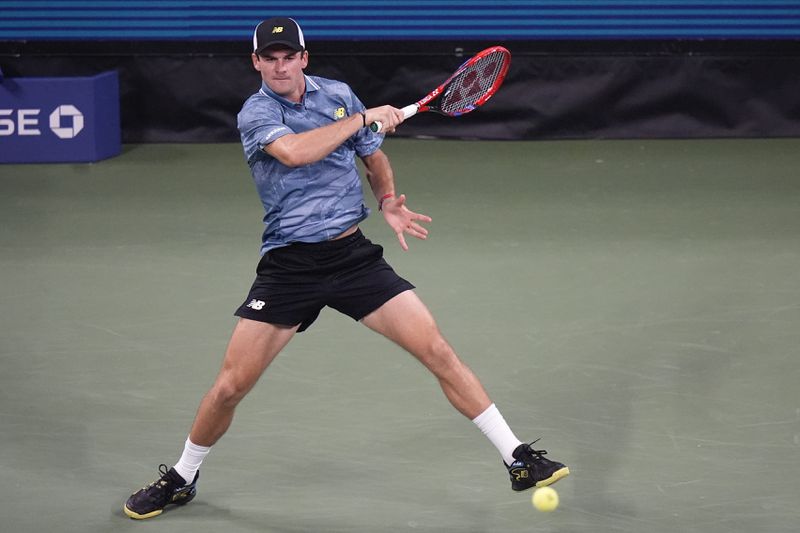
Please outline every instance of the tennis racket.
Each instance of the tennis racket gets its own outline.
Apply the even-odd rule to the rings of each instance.
[[[509,51],[501,46],[493,46],[482,51],[462,64],[447,80],[419,101],[401,109],[406,120],[418,113],[431,111],[448,116],[459,116],[474,110],[488,101],[496,92],[503,82],[509,68],[511,56]],[[382,124],[377,121],[369,125],[372,132],[381,132]]]

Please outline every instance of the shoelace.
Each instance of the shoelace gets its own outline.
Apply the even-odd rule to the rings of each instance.
[[[164,479],[165,477],[169,478],[168,473],[169,469],[166,464],[159,464],[159,472],[162,476],[142,489],[149,493],[149,489],[157,486],[161,488],[165,486],[170,482]]]
[[[163,477],[167,475],[169,471],[169,467],[165,464],[164,465],[163,463],[159,465],[159,473],[161,473]]]
[[[537,459],[541,459],[547,454],[547,450],[536,450],[532,448],[532,445],[539,441],[541,437],[525,445],[525,450],[531,454]]]

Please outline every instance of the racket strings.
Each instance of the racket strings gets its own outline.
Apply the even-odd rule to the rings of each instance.
[[[506,55],[499,51],[485,56],[473,64],[468,66],[449,83],[443,94],[439,106],[442,112],[453,115],[463,113],[474,109],[476,103],[492,89],[503,70],[506,60]]]

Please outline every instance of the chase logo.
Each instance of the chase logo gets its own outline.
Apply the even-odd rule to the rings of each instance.
[[[42,108],[31,108],[29,109],[0,109],[0,137],[16,135],[24,137],[29,136],[42,136],[39,118]],[[56,107],[49,116],[49,125],[52,132],[61,139],[71,139],[77,136],[84,128],[84,114],[73,105],[67,104]],[[16,120],[14,116],[16,110]]]
[[[81,132],[84,127],[84,116],[74,105],[61,105],[50,114],[49,123],[51,129],[60,139],[70,139],[75,137]]]
[[[338,107],[334,112],[334,116],[336,119],[340,119],[344,117],[345,115],[345,108],[343,107]]]
[[[282,33],[284,29],[282,26],[275,26],[274,28],[273,26],[272,32],[273,34],[278,33]]]

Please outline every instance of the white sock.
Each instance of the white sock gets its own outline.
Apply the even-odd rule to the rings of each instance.
[[[512,454],[515,449],[522,443],[514,434],[493,402],[483,413],[482,413],[472,420],[476,425],[487,437],[492,442],[499,452],[507,465],[511,465],[515,460]]]
[[[187,484],[191,483],[194,479],[197,472],[204,459],[210,450],[210,447],[199,446],[193,443],[187,438],[183,452],[178,462],[173,466],[177,473],[185,480]]]

